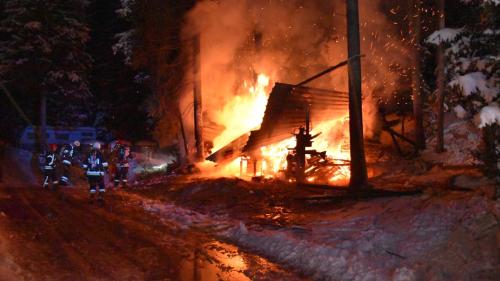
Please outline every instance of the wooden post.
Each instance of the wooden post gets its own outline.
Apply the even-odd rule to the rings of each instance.
[[[196,157],[195,157],[197,161],[202,161],[204,157],[204,150],[202,130],[202,99],[201,90],[200,57],[200,36],[196,35],[193,39],[193,79],[193,95],[194,99],[193,103],[194,107],[194,128],[196,151]]]
[[[349,188],[352,190],[360,190],[368,187],[366,166],[363,135],[362,109],[361,88],[361,73],[360,50],[359,18],[358,5],[358,0],[346,0],[348,48],[348,53],[349,61],[348,65],[349,87],[349,126],[350,138],[351,174]]]
[[[415,121],[415,136],[417,149],[425,149],[425,139],[423,121],[423,101],[422,96],[421,73],[420,45],[421,29],[420,16],[421,0],[413,0],[409,2],[411,6],[410,9],[410,23],[412,35],[413,51],[412,61],[413,66],[412,77],[412,88],[413,106],[413,110]]]
[[[438,153],[444,152],[444,110],[445,88],[445,65],[444,47],[442,43],[438,45],[437,60],[437,109],[438,113],[437,118],[437,141],[435,150]],[[439,29],[443,29],[445,26],[445,0],[438,0],[439,18]]]

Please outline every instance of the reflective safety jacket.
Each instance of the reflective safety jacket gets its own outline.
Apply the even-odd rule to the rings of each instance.
[[[42,165],[43,170],[47,171],[51,171],[56,169],[56,160],[57,162],[56,154],[52,152],[49,151],[45,153],[43,167]]]
[[[64,146],[60,153],[60,155],[62,163],[66,166],[70,166],[72,163],[73,157],[75,152],[74,149],[73,145],[69,144],[68,144]]]
[[[105,170],[107,169],[108,165],[108,164],[104,159],[101,153],[97,151],[92,151],[86,158],[82,166],[86,171],[86,175],[89,176],[104,176]]]
[[[128,168],[129,166],[129,159],[132,159],[132,157],[129,149],[123,146],[118,147],[118,151],[116,159],[116,167],[119,168]]]

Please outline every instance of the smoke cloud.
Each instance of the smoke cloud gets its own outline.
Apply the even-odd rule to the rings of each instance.
[[[269,92],[273,82],[297,83],[328,67],[347,59],[345,1],[341,0],[329,1],[317,0],[219,0],[217,1],[200,1],[187,16],[183,32],[186,39],[199,33],[201,42],[201,80],[203,99],[203,107],[207,117],[216,123],[227,127],[228,117],[224,113],[225,105],[233,103],[234,97],[247,95],[248,90],[244,83],[256,84],[258,74],[263,73],[270,77]],[[371,128],[374,119],[370,116],[375,112],[373,92],[380,96],[389,97],[395,89],[400,74],[393,71],[395,64],[404,67],[408,53],[398,36],[398,32],[394,26],[379,9],[380,0],[376,1],[360,0],[361,50],[365,56],[362,60],[363,82],[363,95],[366,102],[364,104],[365,124]],[[314,82],[310,86],[347,91],[347,68],[342,68]],[[181,105],[182,109],[192,102],[192,90],[187,87],[185,98]],[[186,52],[191,52],[191,46],[186,44]],[[192,77],[190,71],[185,77]]]

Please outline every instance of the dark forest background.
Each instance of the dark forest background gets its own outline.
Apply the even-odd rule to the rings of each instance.
[[[133,141],[161,136],[163,143],[175,142],[179,132],[179,92],[186,82],[183,77],[189,61],[183,54],[182,28],[185,14],[196,5],[196,0],[177,1],[173,0],[5,0],[0,2],[0,81],[11,94],[14,104],[4,93],[0,94],[0,138],[14,145],[18,142],[19,136],[28,123],[39,124],[39,107],[41,94],[48,96],[48,126],[91,126],[103,128],[117,138],[123,138]],[[449,48],[454,45],[459,51],[447,58],[447,82],[451,80],[452,70],[461,66],[452,64],[464,58],[498,58],[499,5],[495,5],[490,1],[466,1],[445,0],[446,27],[466,30],[452,42],[443,42],[443,47]],[[419,51],[416,56],[422,67],[416,77],[421,77],[426,136],[434,134],[436,103],[436,46],[426,43],[426,38],[434,31],[439,29],[438,1],[421,0],[401,1],[380,1],[380,9],[390,21],[398,24],[403,38],[411,39],[411,15],[419,14],[421,34],[418,40]],[[482,109],[455,89],[448,88],[447,93],[447,110],[451,111],[452,106],[461,105],[472,117]],[[481,70],[488,79],[497,79],[499,66],[497,59],[491,68]],[[402,99],[411,100],[411,89],[401,89]],[[457,77],[472,71],[479,71],[473,67],[453,75]],[[460,43],[461,38],[473,38],[464,44]],[[23,119],[16,106],[24,112],[27,118]],[[486,34],[483,30],[494,30],[493,34]],[[395,7],[402,13],[393,13]],[[481,107],[487,104],[480,100]]]

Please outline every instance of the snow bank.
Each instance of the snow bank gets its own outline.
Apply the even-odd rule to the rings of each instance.
[[[441,163],[452,166],[459,165],[474,165],[479,163],[477,159],[473,156],[474,151],[478,150],[481,139],[481,134],[480,132],[473,123],[466,120],[459,120],[446,125],[444,132],[444,136],[445,152],[441,153],[436,153],[435,150],[437,139],[435,136],[428,139],[426,150],[422,151],[421,156],[424,160],[436,163]]]
[[[241,230],[241,227],[229,231],[228,236],[237,244],[254,250],[277,261],[299,269],[316,280],[414,280],[418,270],[414,265],[425,262],[426,254],[446,240],[452,232],[454,225],[469,214],[467,208],[451,201],[443,206],[438,204],[423,208],[418,199],[402,199],[390,200],[384,199],[377,202],[365,203],[358,203],[349,210],[344,210],[343,217],[338,215],[338,211],[324,212],[306,225],[310,232],[304,235],[289,230],[256,232],[249,230]],[[473,203],[477,207],[484,203],[479,200]]]
[[[447,198],[434,199],[430,201],[418,197],[410,198],[402,198],[373,200],[369,202],[360,202],[343,209],[331,210],[302,216],[299,227],[284,227],[280,229],[263,229],[259,226],[233,220],[224,215],[202,214],[182,208],[173,204],[156,201],[147,201],[144,205],[146,209],[181,227],[208,230],[216,237],[257,253],[279,263],[300,271],[316,280],[416,280],[424,274],[429,278],[428,268],[433,266],[430,257],[434,250],[443,247],[456,232],[457,225],[469,223],[484,213],[487,203],[486,199],[476,197],[459,200]],[[477,270],[482,266],[488,266],[483,257],[475,255],[475,267],[463,267],[457,262],[454,274],[461,274],[469,270]]]

